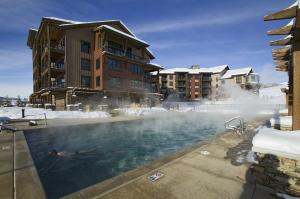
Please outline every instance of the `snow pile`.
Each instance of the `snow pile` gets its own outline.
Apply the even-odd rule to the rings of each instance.
[[[125,108],[115,109],[117,110],[124,114],[124,115],[131,116],[140,116],[147,115],[158,114],[163,112],[167,112],[167,110],[163,108],[159,107],[152,107],[150,108]]]
[[[282,131],[274,129],[268,128],[263,128],[259,130],[259,131],[254,137],[252,141],[253,147],[252,146],[252,151],[262,153],[275,155],[298,160],[300,159],[300,144],[299,146],[300,138],[300,131]]]
[[[272,118],[270,119],[270,123],[273,128],[275,126],[278,125],[281,127],[286,127],[291,128],[292,126],[292,116],[279,116],[281,117]]]
[[[59,118],[60,119],[81,118],[106,118],[111,116],[109,113],[101,111],[86,112],[78,111],[55,111],[38,108],[32,108],[28,107],[24,108],[18,107],[0,107],[0,117],[8,117],[12,119],[22,119],[22,109],[25,109],[25,116],[27,116],[23,119],[44,119],[44,112],[46,115],[47,119],[55,119]]]

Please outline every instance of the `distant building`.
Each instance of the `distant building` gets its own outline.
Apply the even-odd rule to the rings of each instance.
[[[222,85],[239,85],[242,89],[251,90],[256,93],[258,93],[259,87],[260,78],[258,74],[253,72],[253,69],[250,67],[246,67],[248,68],[242,68],[225,71],[227,72],[221,77],[221,81]]]
[[[90,22],[79,22],[51,17],[43,17],[40,24],[39,29],[30,29],[28,37],[27,44],[32,50],[33,70],[33,88],[34,92],[30,97],[31,103],[40,104],[44,104],[48,103],[53,104],[60,109],[65,109],[67,104],[78,103],[96,105],[108,101],[117,106],[126,103],[136,102],[137,103],[145,103],[149,100],[156,100],[161,96],[152,91],[150,72],[157,71],[163,68],[150,62],[155,58],[149,48],[150,44],[136,37],[122,22],[117,20]]]
[[[188,100],[215,99],[219,99],[222,95],[222,90],[221,86],[227,82],[232,83],[239,85],[243,89],[251,89],[256,91],[258,87],[259,83],[259,76],[253,72],[252,68],[232,70],[231,71],[228,65],[223,65],[214,67],[206,68],[202,68],[198,65],[194,65],[189,68],[176,68],[163,70],[159,71],[158,75],[156,74],[157,79],[157,75],[159,79],[159,92],[163,95],[164,99],[175,100]]]

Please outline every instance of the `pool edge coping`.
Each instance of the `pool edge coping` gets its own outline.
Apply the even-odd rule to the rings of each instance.
[[[47,197],[41,181],[38,174],[36,167],[33,161],[29,147],[23,131],[18,131],[14,133],[14,161],[13,169],[14,177],[14,198],[23,199],[47,199]]]

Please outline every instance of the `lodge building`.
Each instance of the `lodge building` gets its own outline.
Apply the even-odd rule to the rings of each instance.
[[[126,103],[148,103],[158,100],[160,96],[152,86],[152,81],[150,72],[162,70],[162,67],[151,62],[155,57],[149,48],[150,44],[136,37],[122,22],[117,20],[89,22],[81,22],[73,21],[51,17],[43,17],[40,24],[39,29],[29,29],[27,44],[32,50],[33,70],[33,94],[29,97],[32,104],[54,104],[57,109],[65,109],[68,104],[76,103],[80,102],[86,104],[95,105],[100,104],[105,100],[117,106]]]

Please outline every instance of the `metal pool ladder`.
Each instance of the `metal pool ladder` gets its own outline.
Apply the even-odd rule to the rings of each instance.
[[[235,116],[237,117],[234,117],[224,123],[224,125],[226,129],[235,131],[238,135],[240,135],[244,134],[245,130],[245,123],[243,118],[239,116]],[[239,121],[239,125],[235,125],[231,124],[235,121]]]

